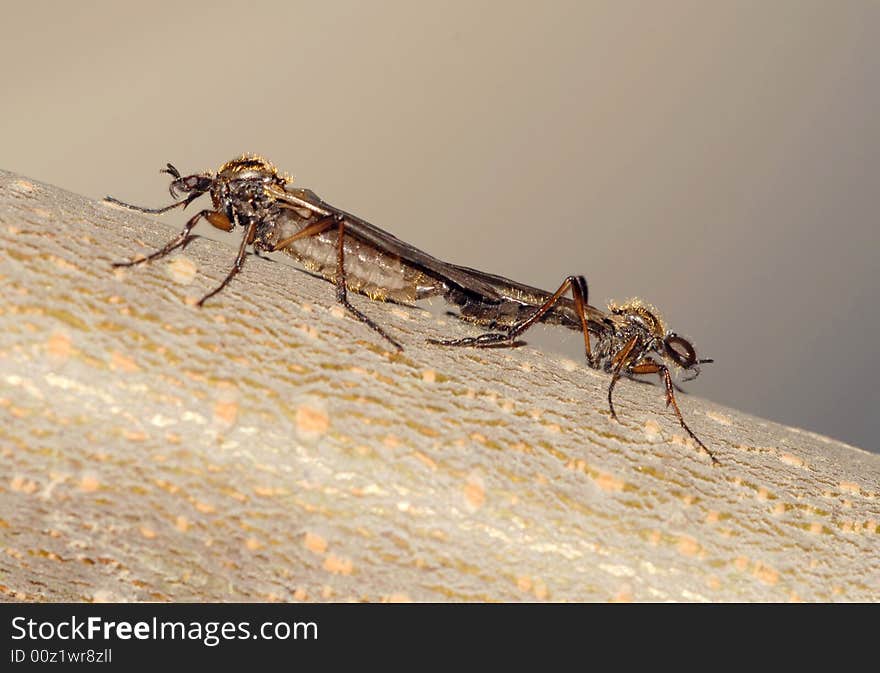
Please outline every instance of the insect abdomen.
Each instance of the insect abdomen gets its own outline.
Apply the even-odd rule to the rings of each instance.
[[[344,270],[347,289],[370,296],[372,299],[410,302],[440,293],[444,288],[442,283],[413,268],[402,263],[396,255],[385,253],[368,244],[349,236],[344,238]],[[334,229],[294,241],[284,250],[307,269],[335,283],[337,279],[338,257],[338,231]],[[295,215],[288,214],[277,221],[276,240],[282,240],[294,234],[313,221],[313,217],[305,219]]]

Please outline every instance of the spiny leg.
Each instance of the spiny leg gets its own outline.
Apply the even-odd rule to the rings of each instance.
[[[716,457],[712,451],[708,449],[689,427],[683,417],[676,400],[669,370],[665,365],[658,365],[661,369],[661,376],[665,381],[667,397],[667,406],[672,406],[681,426],[687,433],[710,458],[714,466],[720,465],[720,461]]]
[[[206,300],[214,296],[227,286],[234,276],[239,273],[245,260],[247,247],[253,238],[257,222],[253,220],[247,227],[241,241],[240,247],[233,266],[228,274],[221,283],[221,284],[201,298],[197,303],[197,306],[203,306]]]
[[[702,451],[708,455],[715,466],[720,465],[719,461],[716,457],[713,452],[708,449],[689,427],[684,420],[675,397],[672,379],[668,368],[666,365],[658,363],[650,358],[646,358],[644,361],[629,368],[629,372],[633,374],[648,374],[657,373],[665,384],[666,394],[666,403],[667,407],[672,406],[681,426],[694,441],[695,441]]]
[[[110,196],[104,198],[105,202],[114,204],[134,211],[151,214],[161,214],[169,211],[175,208],[180,207],[186,208],[189,204],[202,194],[198,192],[193,192],[185,199],[181,201],[175,202],[167,206],[156,208],[150,208],[133,205]]]
[[[621,372],[631,353],[638,342],[638,336],[633,336],[624,346],[612,359],[610,364],[613,368],[612,378],[607,393],[609,408],[611,415],[614,420],[618,420],[614,407],[612,396],[614,388],[621,375]]]
[[[515,341],[506,333],[487,332],[478,336],[447,340],[443,339],[427,338],[426,342],[430,344],[435,345],[454,347],[481,347],[504,346],[515,346]]]
[[[294,234],[273,245],[271,251],[283,250],[297,240],[321,234],[335,224],[338,230],[337,243],[337,272],[336,277],[337,299],[354,317],[368,326],[394,346],[397,350],[402,351],[403,347],[388,335],[373,321],[348,302],[344,266],[344,233],[345,225],[344,216],[340,213],[331,213],[313,222]]]
[[[571,288],[578,314],[584,330],[587,359],[592,363],[591,351],[587,326],[587,320],[584,308],[588,292],[585,278],[581,276],[568,276],[554,294],[525,319],[513,325],[505,332],[488,332],[478,336],[451,340],[428,339],[429,343],[447,346],[479,347],[505,345],[514,345],[516,337],[523,333],[551,309],[570,287]]]
[[[219,221],[217,217],[218,215],[226,219],[222,214],[207,209],[199,212],[189,219],[180,233],[180,234],[160,249],[143,258],[125,262],[116,262],[111,265],[114,267],[129,267],[152,261],[165,256],[174,250],[181,247],[185,247],[191,239],[191,232],[201,218],[204,218],[219,228],[221,228],[214,221]],[[151,211],[123,204],[135,210],[140,210],[144,212],[160,212],[161,209]]]
[[[429,343],[445,346],[468,347],[511,346],[515,344],[516,337],[520,336],[549,311],[570,288],[578,316],[581,321],[585,344],[585,352],[588,363],[593,367],[593,363],[586,312],[588,293],[586,279],[582,276],[568,276],[557,290],[547,300],[525,319],[511,326],[507,332],[488,332],[478,336],[451,340],[428,339]]]
[[[344,264],[344,241],[345,223],[343,214],[338,214],[334,216],[338,223],[337,248],[336,298],[353,316],[374,330],[398,350],[402,351],[403,347],[386,333],[381,327],[353,306],[348,300]]]

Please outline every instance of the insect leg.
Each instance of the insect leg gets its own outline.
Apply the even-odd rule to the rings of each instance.
[[[613,404],[612,395],[615,386],[621,375],[621,372],[638,341],[638,336],[633,336],[624,346],[612,359],[610,364],[613,368],[612,378],[608,388],[607,397],[611,415],[614,420],[618,420]]]
[[[404,348],[372,320],[357,309],[348,301],[344,262],[345,257],[344,246],[345,220],[341,213],[332,215],[338,224],[337,249],[336,298],[354,317],[371,328],[396,348],[399,352]]]
[[[516,338],[526,331],[549,311],[569,289],[571,289],[576,311],[581,322],[585,345],[585,352],[588,363],[593,366],[593,361],[590,342],[586,308],[588,296],[588,288],[586,280],[583,276],[568,276],[554,294],[550,297],[530,315],[512,326],[505,332],[490,332],[474,337],[451,340],[428,339],[429,343],[446,346],[471,346],[475,347],[498,346],[509,346],[514,345]]]
[[[668,368],[666,365],[658,363],[651,358],[647,358],[642,362],[634,365],[628,368],[628,371],[633,374],[648,374],[657,373],[665,384],[666,394],[666,405],[672,407],[679,421],[681,426],[694,441],[695,441],[702,451],[708,455],[714,465],[720,465],[720,463],[712,451],[710,451],[688,426],[684,420],[675,397],[672,379]]]
[[[110,196],[104,198],[105,202],[114,204],[134,211],[151,214],[161,214],[169,211],[175,208],[180,207],[186,208],[187,205],[203,194],[200,192],[193,192],[185,199],[181,201],[175,202],[167,206],[156,208],[150,208],[133,205],[122,201]]]
[[[131,261],[125,262],[116,262],[111,265],[114,267],[128,267],[137,265],[151,261],[165,256],[174,250],[180,247],[185,247],[192,238],[191,232],[201,218],[210,220],[220,214],[210,210],[202,210],[188,220],[180,234],[160,249],[145,257]]]
[[[241,244],[232,269],[224,279],[221,284],[201,298],[197,303],[198,306],[203,306],[206,300],[212,297],[221,291],[231,281],[233,277],[239,273],[243,265],[248,244],[252,241],[257,222],[254,220],[248,225],[242,238]]]
[[[340,213],[331,213],[315,221],[289,237],[282,240],[273,245],[270,251],[283,250],[297,240],[318,235],[336,224],[338,229],[336,287],[337,285],[337,300],[357,319],[371,328],[390,343],[398,350],[403,350],[402,346],[388,335],[373,321],[348,302],[344,265],[344,233],[345,225],[344,216]]]
[[[338,215],[334,214],[330,214],[319,219],[305,227],[296,233],[274,244],[268,252],[278,251],[290,246],[294,241],[311,236],[318,235],[338,222]]]

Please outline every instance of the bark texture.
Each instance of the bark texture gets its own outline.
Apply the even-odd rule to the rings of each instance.
[[[8,601],[525,600],[877,600],[880,596],[880,457],[811,433],[774,424],[691,397],[680,397],[684,415],[723,463],[714,469],[666,411],[659,387],[622,382],[617,397],[622,424],[610,420],[604,399],[609,377],[572,361],[533,350],[446,350],[423,343],[426,336],[474,335],[475,329],[422,309],[352,299],[406,346],[402,355],[390,354],[381,339],[337,309],[332,286],[283,262],[251,257],[229,288],[200,310],[192,302],[226,274],[237,244],[198,239],[183,252],[149,266],[114,271],[109,264],[156,248],[173,236],[184,221],[182,214],[150,219],[0,171],[0,596]]]

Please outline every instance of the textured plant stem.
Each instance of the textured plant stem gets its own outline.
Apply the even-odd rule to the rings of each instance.
[[[148,266],[114,271],[110,263],[157,248],[175,234],[184,216],[149,219],[0,171],[0,282],[0,595],[9,600],[513,600],[877,600],[880,595],[880,457],[808,432],[788,428],[690,397],[681,397],[682,408],[697,434],[716,450],[723,465],[714,469],[676,423],[656,386],[619,384],[620,424],[609,418],[604,397],[609,378],[577,363],[527,347],[513,350],[449,350],[425,344],[426,336],[452,338],[476,333],[473,328],[416,308],[352,299],[406,347],[402,355],[390,354],[380,338],[336,308],[332,286],[281,261],[251,257],[228,289],[200,310],[192,302],[226,275],[237,244],[198,239],[183,252]]]

